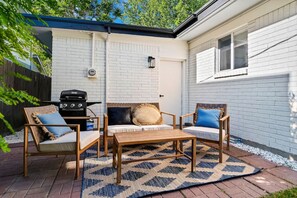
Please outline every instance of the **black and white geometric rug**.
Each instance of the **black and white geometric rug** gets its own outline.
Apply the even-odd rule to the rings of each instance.
[[[90,149],[86,152],[86,157],[84,161],[82,188],[81,197],[131,197],[129,198],[141,197],[163,192],[167,192],[180,189],[221,181],[232,178],[254,174],[260,171],[260,170],[224,153],[223,163],[218,163],[218,151],[203,144],[197,144],[197,160],[195,173],[190,171],[191,163],[187,158],[182,157],[177,159],[173,158],[169,158],[160,160],[143,161],[130,163],[122,165],[122,179],[120,185],[116,184],[116,169],[112,168],[112,156],[96,158],[96,150]],[[133,159],[146,158],[154,156],[167,155],[174,154],[171,142],[162,144],[153,144],[134,147],[123,147],[123,159]],[[184,151],[191,156],[191,142],[184,142]]]

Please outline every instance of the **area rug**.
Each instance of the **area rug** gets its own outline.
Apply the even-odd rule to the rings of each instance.
[[[224,154],[224,163],[218,163],[218,150],[202,144],[197,144],[197,160],[195,173],[190,171],[191,163],[187,158],[183,157],[177,159],[173,158],[169,158],[160,160],[143,161],[130,163],[122,165],[122,180],[120,184],[116,184],[116,169],[112,167],[112,156],[96,158],[96,149],[89,149],[86,153],[86,157],[84,161],[81,197],[127,197],[131,198],[147,196],[163,192],[167,192],[195,186],[217,182],[232,178],[240,177],[255,174],[261,170],[243,162],[238,159]],[[123,148],[123,159],[136,159],[157,156],[174,154],[172,147],[172,143],[144,145],[142,146]],[[184,152],[191,156],[191,146],[190,142],[184,142]]]

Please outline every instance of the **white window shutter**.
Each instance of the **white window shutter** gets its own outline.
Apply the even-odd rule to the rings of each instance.
[[[196,83],[204,82],[205,81],[210,78],[212,78],[215,73],[215,48],[213,47],[200,52],[196,54]]]

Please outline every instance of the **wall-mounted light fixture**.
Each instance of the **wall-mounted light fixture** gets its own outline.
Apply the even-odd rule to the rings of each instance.
[[[151,68],[155,68],[156,65],[155,58],[151,56],[149,56],[148,59],[148,67]]]

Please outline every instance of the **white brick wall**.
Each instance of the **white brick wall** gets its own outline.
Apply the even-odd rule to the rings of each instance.
[[[57,32],[53,32],[53,46],[52,89],[52,100],[59,101],[60,94],[62,90],[73,89],[77,89],[87,91],[88,95],[88,101],[100,101],[104,102],[105,78],[105,44],[103,40],[96,38],[95,47],[95,64],[94,68],[97,70],[98,78],[94,79],[87,78],[87,70],[91,65],[91,52],[92,46],[91,35],[87,34],[79,34],[55,31]],[[94,105],[90,108],[98,115],[102,115],[104,104],[99,105]],[[89,111],[88,114],[92,115]]]
[[[297,100],[295,96],[297,93],[297,37],[294,37],[249,60],[248,75],[223,79],[211,80],[197,84],[196,71],[196,57],[201,51],[203,44],[190,48],[189,69],[187,72],[189,79],[189,111],[193,111],[197,102],[222,103],[227,103],[229,113],[231,116],[231,133],[236,136],[288,152],[297,155]],[[294,1],[289,4],[272,12],[258,18],[248,23],[249,36],[248,34],[249,57],[262,51],[267,48],[288,38],[297,33],[297,1]],[[217,39],[221,35],[217,35],[213,39]],[[215,45],[209,45],[209,50]]]
[[[158,61],[159,53],[159,48],[160,47],[146,44],[134,43],[129,43],[111,42],[109,52],[109,64],[108,68],[109,76],[108,92],[107,101],[110,102],[158,102],[159,100],[158,94],[159,86],[159,68],[158,64],[154,69],[148,69],[148,56],[154,56]]]
[[[92,45],[91,34],[86,32],[59,30],[53,30],[53,59],[52,96],[52,100],[59,100],[60,92],[66,89],[80,89],[88,92],[88,101],[102,101],[102,104],[92,106],[92,110],[101,117],[105,111],[105,101],[110,102],[159,102],[159,80],[160,54],[166,58],[187,58],[187,46],[185,42],[170,40],[163,40],[151,38],[146,39],[142,37],[115,35],[110,36],[108,55],[108,64],[107,69],[105,63],[105,39],[106,35],[98,33],[96,34],[95,59],[95,68],[98,73],[98,78],[94,79],[90,79],[86,77],[87,69],[91,64],[91,53]],[[153,69],[149,69],[147,60],[148,56],[152,56],[156,58],[156,67]],[[105,98],[106,68],[108,73],[107,94],[107,98]],[[167,53],[171,48],[173,54]]]

